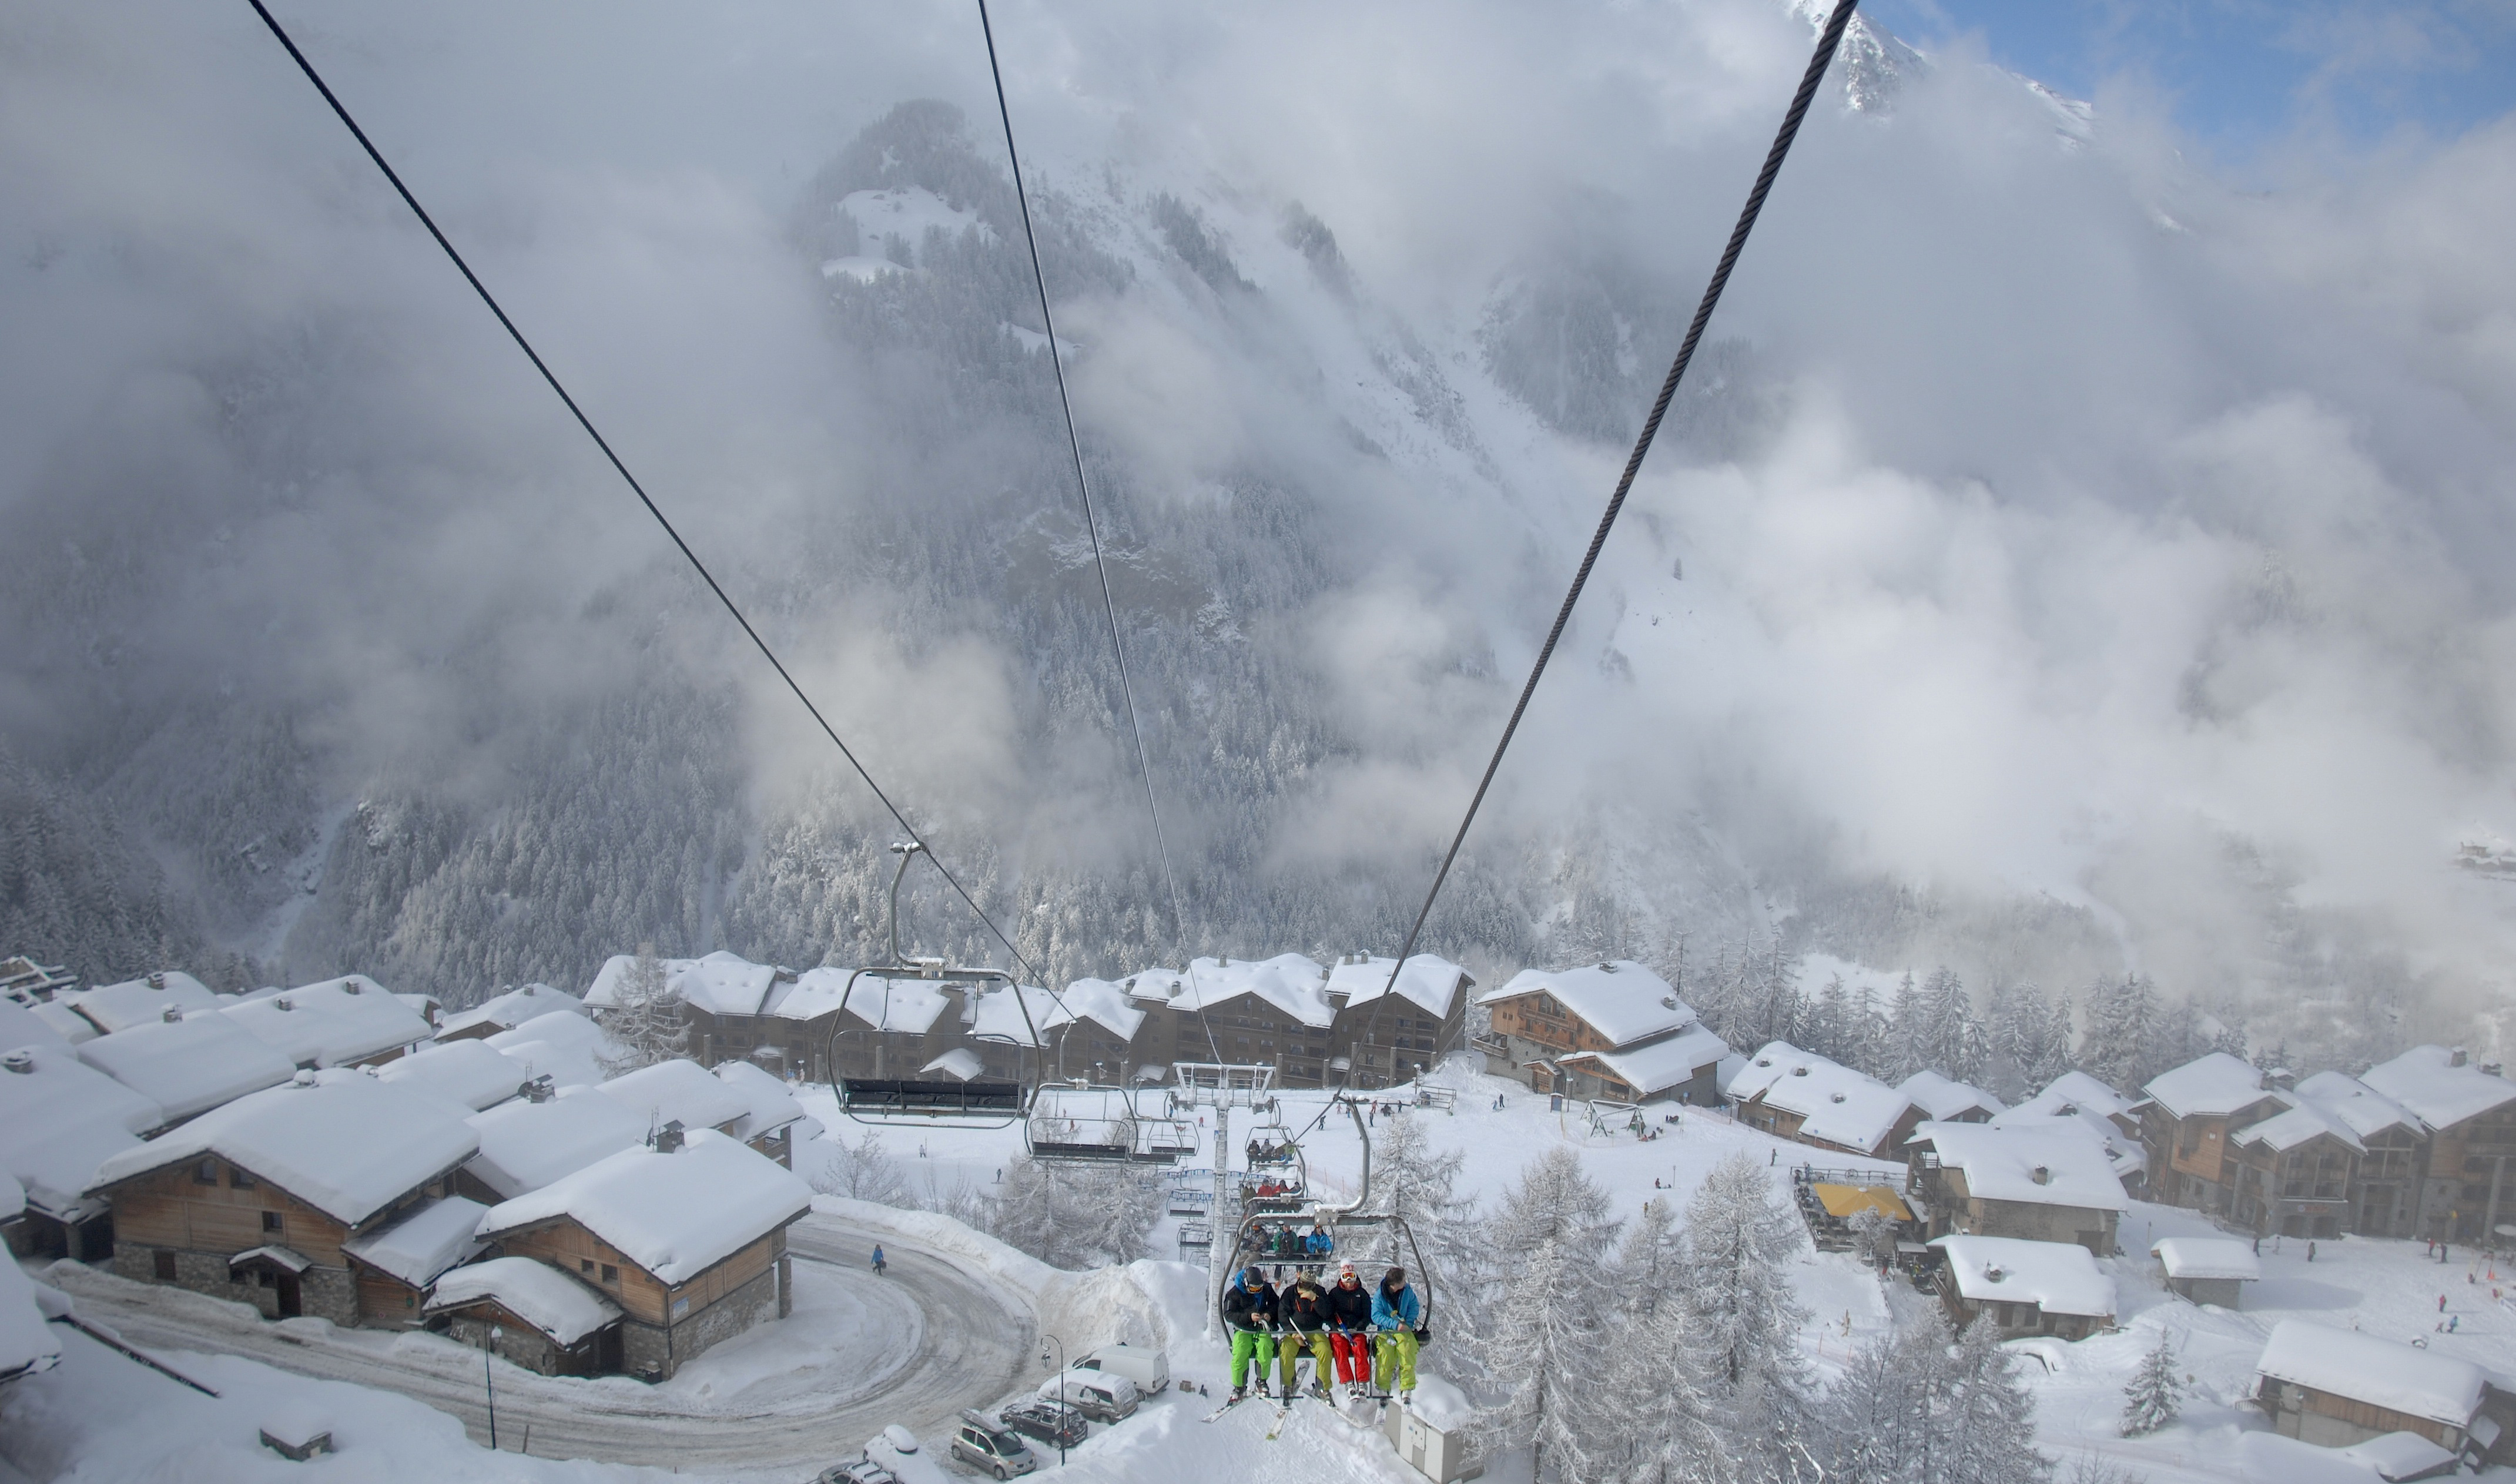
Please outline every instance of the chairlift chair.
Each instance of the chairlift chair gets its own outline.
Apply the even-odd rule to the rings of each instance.
[[[1422,1327],[1429,1330],[1435,1306],[1434,1284],[1410,1225],[1398,1214],[1363,1210],[1370,1193],[1369,1134],[1357,1100],[1341,1095],[1335,1100],[1349,1111],[1363,1141],[1363,1189],[1347,1207],[1330,1207],[1298,1200],[1279,1204],[1258,1198],[1244,1199],[1244,1211],[1233,1238],[1233,1259],[1226,1269],[1225,1290],[1248,1266],[1277,1272],[1309,1270],[1321,1278],[1342,1259],[1354,1259],[1367,1286],[1377,1286],[1378,1274],[1364,1271],[1366,1262],[1405,1268],[1423,1309]],[[1318,1253],[1279,1253],[1269,1251],[1268,1237],[1287,1224],[1305,1228],[1315,1226],[1328,1234],[1330,1250]],[[1211,1295],[1220,1320],[1223,1290]]]
[[[899,887],[908,866],[923,848],[914,841],[890,846],[901,859],[889,892],[890,963],[854,969],[843,988],[826,1057],[840,1112],[855,1122],[870,1124],[974,1128],[1001,1128],[1025,1118],[1037,1078],[1039,1036],[1017,980],[1004,970],[951,966],[944,958],[905,957],[900,951],[898,924]],[[840,1038],[852,1034],[845,1017],[860,980],[874,975],[883,985],[883,1004],[860,1035],[881,1035],[888,1026],[888,998],[894,982],[921,982],[967,991],[973,997],[1001,990],[1011,993],[1028,1035],[1028,1045],[1006,1035],[974,1035],[970,1039],[1012,1047],[1013,1081],[977,1077],[854,1078],[840,1076]],[[1025,1051],[1032,1057],[1029,1078],[1022,1075]]]

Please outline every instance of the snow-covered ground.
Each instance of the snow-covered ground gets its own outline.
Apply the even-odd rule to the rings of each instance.
[[[225,1394],[213,1402],[66,1333],[63,1366],[0,1392],[0,1484],[27,1478],[235,1480],[298,1476],[255,1440],[273,1408],[313,1406],[334,1421],[338,1478],[629,1481],[666,1467],[700,1476],[804,1479],[810,1460],[850,1456],[893,1417],[913,1421],[929,1446],[895,1464],[908,1481],[967,1477],[940,1453],[954,1409],[1008,1401],[1046,1377],[1044,1336],[1072,1355],[1119,1337],[1167,1347],[1174,1376],[1221,1391],[1227,1352],[1205,1328],[1203,1264],[1153,1260],[1089,1274],[1063,1274],[944,1217],[824,1197],[797,1237],[797,1314],[718,1348],[665,1386],[539,1378],[499,1364],[502,1459],[487,1456],[477,1358],[434,1337],[337,1332],[313,1320],[267,1326],[214,1300],[145,1290],[64,1266],[53,1271],[90,1317],[116,1326]],[[2268,1243],[2241,1312],[2199,1308],[2165,1293],[2145,1253],[2155,1238],[2210,1232],[2193,1212],[2136,1204],[2121,1228],[2126,1255],[2104,1264],[2117,1287],[2120,1331],[2078,1343],[2021,1341],[2043,1445],[2066,1463],[2091,1453],[2151,1480],[2257,1479],[2301,1484],[2374,1478],[2349,1460],[2275,1437],[2243,1400],[2271,1325],[2290,1316],[2409,1341],[2498,1371],[2516,1373],[2516,1276],[2463,1252],[2442,1265],[2414,1242],[2359,1240]],[[1455,1113],[1414,1110],[1434,1145],[1463,1154],[1462,1189],[1490,1200],[1545,1149],[1571,1144],[1627,1216],[1652,1200],[1685,1201],[1717,1160],[1742,1149],[1780,1175],[1814,1153],[1694,1109],[1650,1141],[1586,1128],[1580,1116],[1459,1060],[1437,1076],[1460,1092]],[[1418,1479],[1377,1434],[1304,1403],[1270,1442],[1273,1409],[1251,1405],[1204,1424],[1216,1399],[1171,1391],[1083,1444],[1057,1474],[1080,1480],[1400,1481]],[[1809,1355],[1829,1379],[1849,1352],[1932,1301],[1899,1284],[1883,1285],[1848,1257],[1804,1251],[1795,1270]],[[881,1136],[919,1194],[988,1185],[1022,1153],[1019,1127],[990,1130],[885,1129]],[[2163,1329],[2193,1380],[2182,1420],[2150,1438],[2117,1437],[2123,1385]],[[1304,1138],[1311,1172],[1322,1189],[1353,1188],[1362,1145],[1342,1113]],[[1298,1132],[1320,1116],[1322,1094],[1285,1092],[1281,1118]],[[807,1110],[851,1140],[862,1137],[821,1090],[805,1089]],[[877,1239],[895,1262],[892,1280],[874,1280],[859,1267]],[[1157,1258],[1176,1252],[1173,1222],[1156,1230]],[[822,1152],[809,1144],[797,1163],[809,1172]],[[516,1454],[530,1420],[533,1458]],[[1232,1145],[1252,1126],[1236,1115]],[[1424,1368],[1441,1370],[1438,1338]]]

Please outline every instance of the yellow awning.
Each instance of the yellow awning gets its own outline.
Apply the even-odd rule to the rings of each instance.
[[[1855,1187],[1828,1183],[1818,1183],[1810,1187],[1828,1214],[1839,1219],[1848,1218],[1864,1209],[1878,1209],[1896,1221],[1911,1220],[1911,1214],[1895,1190],[1887,1186]]]

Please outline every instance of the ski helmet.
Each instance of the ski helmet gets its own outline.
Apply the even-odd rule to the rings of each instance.
[[[1262,1284],[1264,1280],[1261,1271],[1253,1265],[1244,1269],[1241,1275],[1241,1283],[1244,1288],[1254,1289]]]

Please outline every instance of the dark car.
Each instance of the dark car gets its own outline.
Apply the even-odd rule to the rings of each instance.
[[[1052,1447],[1070,1448],[1082,1443],[1089,1436],[1089,1421],[1077,1409],[1042,1399],[1009,1406],[1000,1413],[1001,1420],[1008,1428]]]

